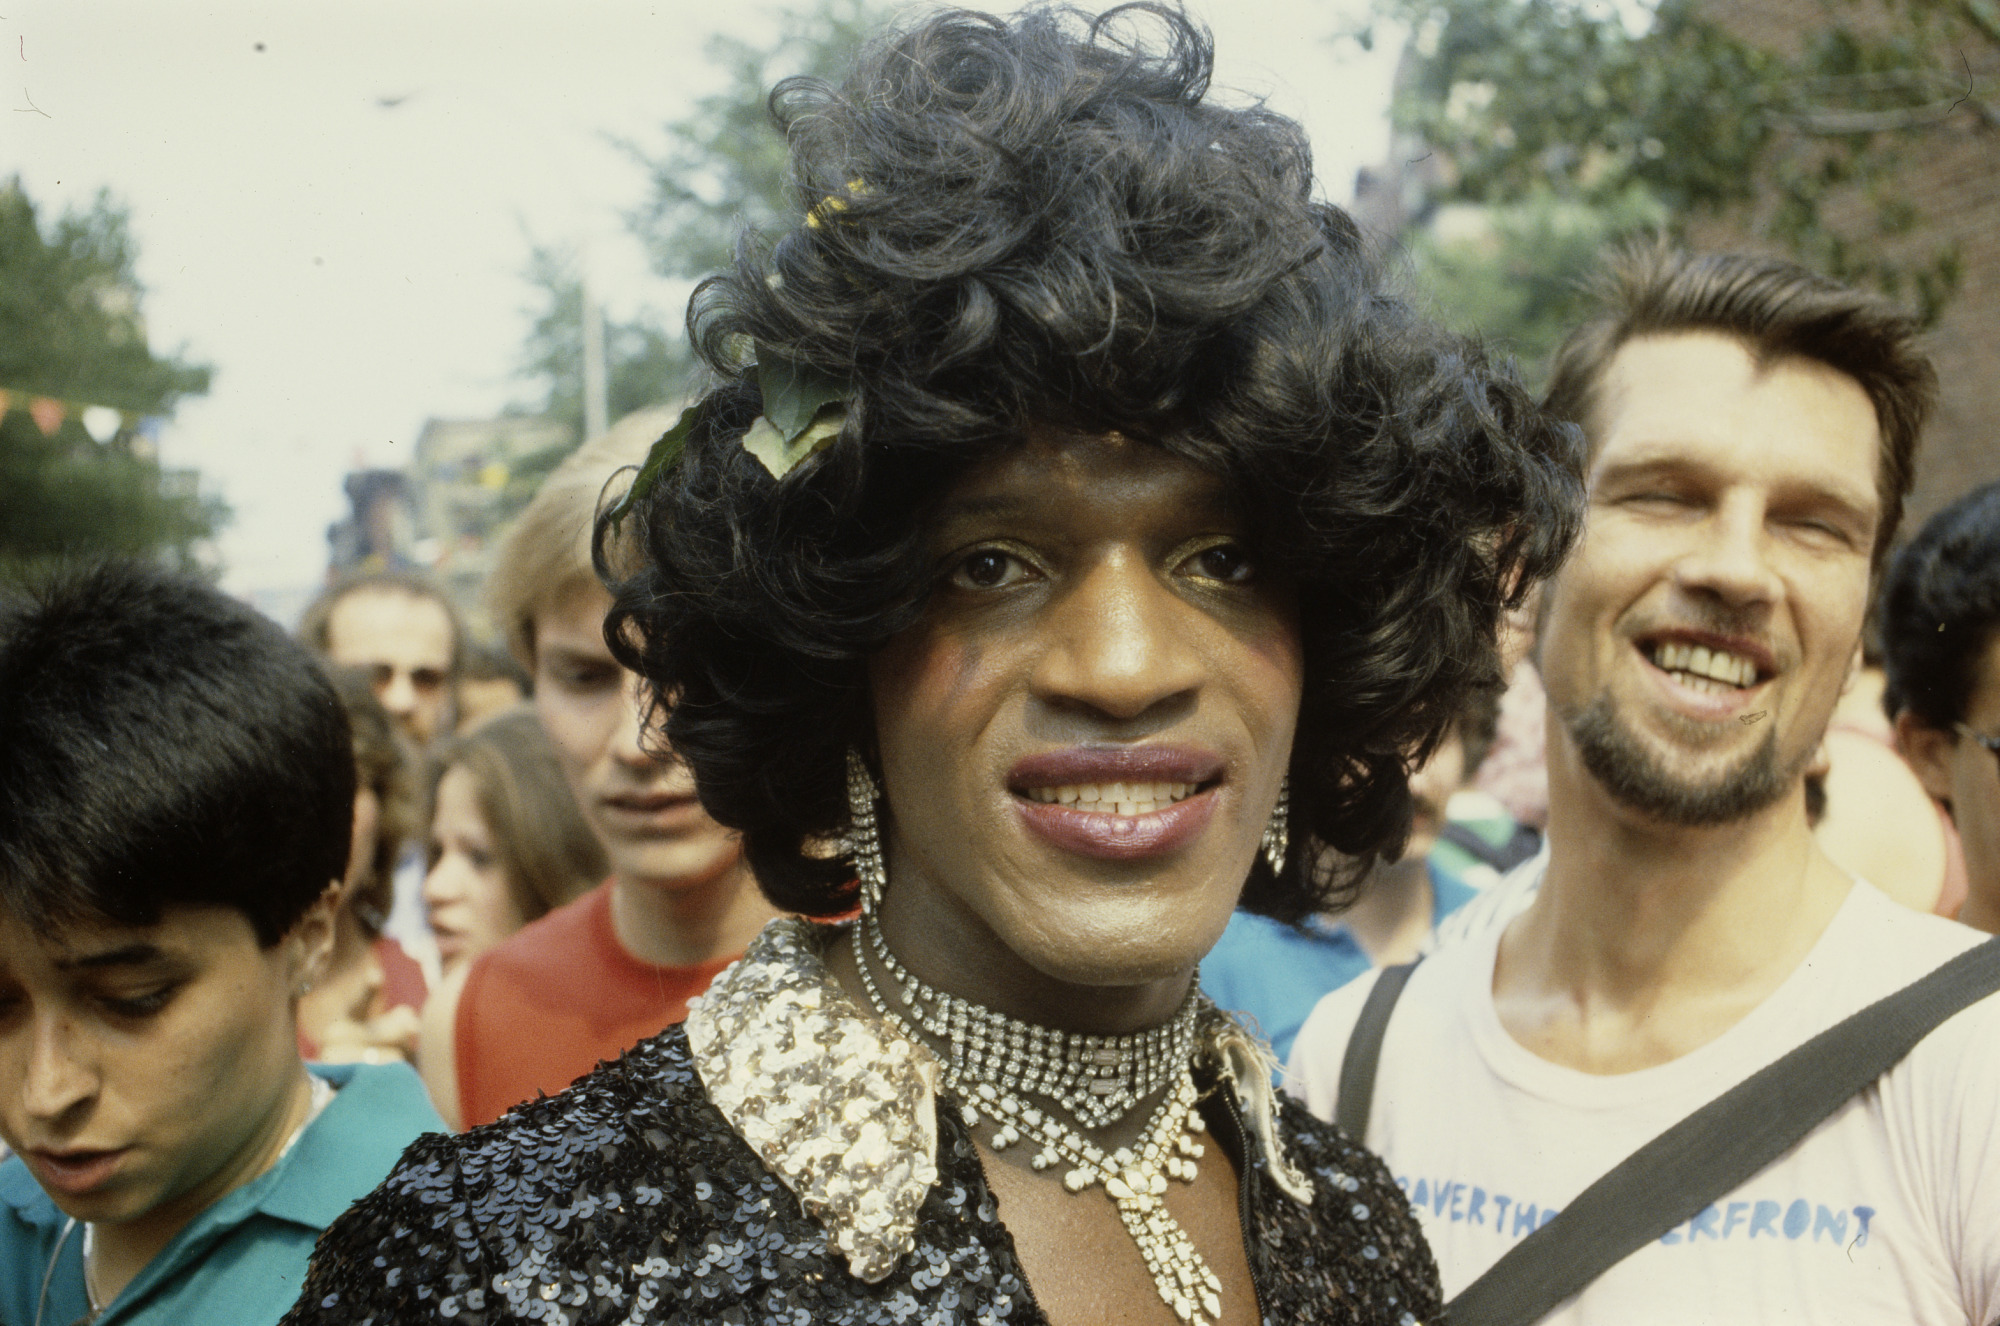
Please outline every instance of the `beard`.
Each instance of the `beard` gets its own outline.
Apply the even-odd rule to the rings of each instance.
[[[1562,720],[1588,772],[1619,802],[1661,822],[1682,827],[1713,827],[1741,820],[1778,802],[1797,784],[1812,753],[1787,761],[1779,754],[1776,724],[1768,726],[1763,740],[1732,767],[1699,778],[1674,771],[1624,723],[1609,696],[1601,694],[1589,704]]]

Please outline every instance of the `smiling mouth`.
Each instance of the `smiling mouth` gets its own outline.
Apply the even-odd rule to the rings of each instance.
[[[1642,648],[1654,666],[1666,672],[1680,684],[1699,693],[1724,694],[1748,690],[1766,678],[1753,659],[1724,649],[1675,641],[1659,641]]]
[[[1111,782],[1055,785],[1023,789],[1019,794],[1026,799],[1046,804],[1060,805],[1084,812],[1129,817],[1156,813],[1188,798],[1201,789],[1199,784],[1186,782]]]

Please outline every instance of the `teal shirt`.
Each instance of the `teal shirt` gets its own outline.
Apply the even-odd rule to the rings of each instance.
[[[145,1266],[96,1320],[93,1326],[187,1326],[191,1323],[274,1326],[296,1299],[318,1234],[353,1202],[385,1178],[406,1146],[424,1132],[446,1131],[416,1074],[406,1065],[311,1065],[309,1070],[336,1085],[338,1092],[285,1155],[268,1172],[226,1195],[200,1214]],[[0,1326],[37,1326],[37,1302],[47,1279],[47,1297],[38,1326],[71,1326],[88,1315],[80,1226],[63,1239],[67,1219],[35,1182],[20,1158],[0,1163]]]

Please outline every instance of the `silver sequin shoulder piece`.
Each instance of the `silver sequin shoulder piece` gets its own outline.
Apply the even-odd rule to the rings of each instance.
[[[739,961],[718,974],[705,995],[691,1002],[685,1028],[693,1063],[715,1107],[763,1163],[791,1190],[847,1260],[852,1274],[867,1283],[882,1282],[914,1247],[919,1210],[937,1177],[936,1063],[930,1053],[857,1005],[834,980],[823,959],[826,946],[839,931],[783,917],[768,924]]]

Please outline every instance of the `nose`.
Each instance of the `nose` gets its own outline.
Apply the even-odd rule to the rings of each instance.
[[[1770,548],[1763,500],[1754,494],[1740,491],[1721,500],[1710,518],[1691,528],[1694,536],[1676,565],[1676,580],[1683,589],[1699,596],[1711,597],[1735,609],[1773,604],[1782,594],[1782,582],[1770,560]]]
[[[77,1112],[96,1096],[100,1085],[96,1072],[85,1063],[74,1042],[75,1034],[65,1019],[55,1016],[37,1016],[34,1020],[28,1065],[22,1086],[23,1104],[28,1116],[40,1122],[55,1123]]]
[[[619,763],[634,767],[649,767],[660,762],[655,755],[645,746],[645,718],[649,694],[643,679],[636,673],[627,672],[625,676],[624,697],[610,740],[610,753]]]
[[[422,896],[427,908],[434,911],[441,906],[460,901],[464,895],[464,883],[452,854],[448,853],[440,856],[423,880]]]
[[[1057,601],[1035,677],[1038,692],[1052,703],[1080,707],[1117,721],[1134,720],[1162,707],[1192,700],[1205,674],[1197,637],[1207,618],[1162,582],[1137,550],[1120,550],[1099,560]]]
[[[416,712],[418,696],[410,671],[402,668],[388,669],[387,679],[376,688],[377,699],[391,715],[401,717]]]

